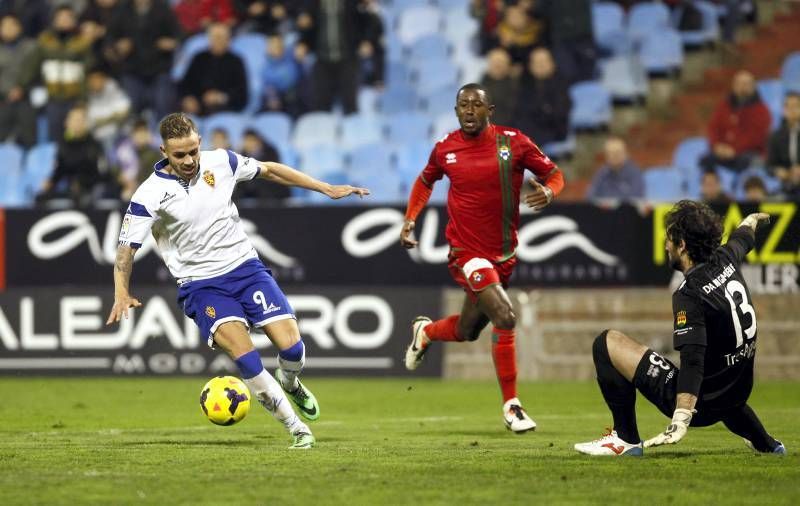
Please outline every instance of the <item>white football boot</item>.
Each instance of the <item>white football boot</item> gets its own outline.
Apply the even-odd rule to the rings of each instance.
[[[431,318],[420,316],[413,320],[412,325],[412,340],[406,351],[405,358],[405,365],[407,370],[415,370],[421,363],[431,341],[422,329],[431,322]]]
[[[574,444],[574,448],[579,452],[587,455],[600,456],[643,456],[643,446],[641,442],[637,444],[631,444],[626,442],[618,437],[616,431],[609,430],[609,432],[599,439],[590,442]]]
[[[503,406],[503,415],[506,428],[517,434],[521,434],[526,432],[535,430],[537,426],[535,422],[530,418],[522,407],[519,399],[515,397],[505,402]]]

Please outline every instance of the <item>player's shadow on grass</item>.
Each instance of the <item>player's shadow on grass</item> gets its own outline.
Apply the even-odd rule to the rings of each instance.
[[[142,446],[170,445],[189,446],[197,447],[206,446],[240,446],[245,447],[252,446],[253,444],[252,440],[210,440],[206,441],[188,440],[153,440],[151,441],[128,441],[119,443],[120,446],[129,446],[133,447]]]

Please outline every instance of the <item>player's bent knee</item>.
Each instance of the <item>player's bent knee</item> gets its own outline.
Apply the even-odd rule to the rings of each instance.
[[[608,353],[607,340],[608,333],[613,331],[606,329],[597,336],[593,342],[592,351],[593,357],[596,364],[598,360],[607,360],[609,357]]]
[[[515,328],[517,319],[516,315],[511,307],[506,307],[501,311],[493,319],[492,323],[495,327],[505,329],[511,329]]]
[[[218,345],[232,357],[237,357],[254,349],[254,347],[246,326],[242,323],[237,321],[226,322],[220,325],[213,334],[214,342]]]

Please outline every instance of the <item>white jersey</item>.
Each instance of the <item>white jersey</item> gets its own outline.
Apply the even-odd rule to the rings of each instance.
[[[185,186],[186,182],[161,170],[167,166],[167,159],[156,164],[154,172],[141,184],[132,197],[121,226],[119,244],[139,248],[151,231],[161,254],[169,270],[179,283],[219,276],[232,270],[246,260],[259,257],[243,229],[237,208],[232,201],[232,194],[237,182],[254,179],[260,171],[257,161],[223,149],[212,151],[201,151],[198,174]]]

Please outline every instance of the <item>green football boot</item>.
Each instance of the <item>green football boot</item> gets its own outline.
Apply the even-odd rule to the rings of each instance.
[[[293,434],[293,443],[288,449],[308,449],[312,448],[315,444],[315,438],[311,433],[307,432],[300,432]]]
[[[307,420],[312,421],[317,420],[320,415],[320,408],[314,395],[300,381],[298,377],[297,381],[298,387],[292,391],[287,390],[284,386],[285,378],[281,369],[279,367],[275,372],[275,377],[287,395],[297,407],[301,416]]]

